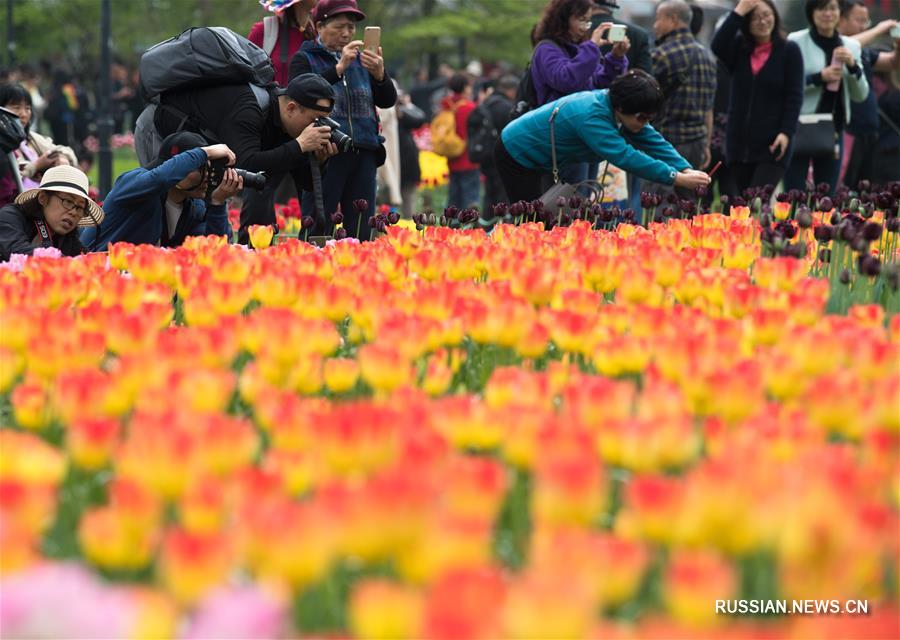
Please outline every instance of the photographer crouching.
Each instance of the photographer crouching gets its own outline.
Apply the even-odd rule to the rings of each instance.
[[[105,217],[99,226],[85,229],[81,235],[81,242],[90,251],[106,251],[109,244],[119,242],[174,247],[180,246],[188,236],[220,235],[231,238],[232,232],[226,207],[227,200],[241,191],[245,179],[232,167],[236,155],[224,144],[208,145],[204,138],[193,132],[179,132],[165,138],[156,161],[144,168],[135,169],[120,176],[104,202]],[[255,173],[247,177],[254,180]]]

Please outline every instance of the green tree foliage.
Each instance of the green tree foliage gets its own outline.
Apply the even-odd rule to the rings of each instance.
[[[476,58],[486,62],[506,61],[522,67],[530,56],[529,34],[546,3],[542,0],[360,0],[360,6],[370,16],[366,24],[382,25],[385,54],[391,67],[410,69],[425,64],[429,54],[436,54],[440,60],[459,66],[466,60]],[[100,47],[100,0],[13,0],[14,37],[17,62],[48,59],[76,70],[85,80],[96,76]],[[254,0],[112,0],[112,45],[115,56],[127,63],[134,64],[144,49],[191,26],[226,26],[244,35],[265,13]],[[3,39],[2,54],[6,53],[6,32],[4,28],[0,34]]]

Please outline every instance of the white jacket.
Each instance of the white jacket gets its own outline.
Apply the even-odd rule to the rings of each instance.
[[[842,82],[844,87],[843,96],[845,120],[849,124],[851,115],[850,102],[863,102],[868,95],[869,87],[866,77],[862,72],[861,49],[860,43],[854,39],[841,36],[842,45],[850,50],[861,72],[859,78],[849,71],[845,64],[842,68]],[[804,65],[804,77],[821,72],[831,61],[826,61],[824,52],[813,40],[808,29],[789,34],[788,39],[796,43],[800,48]],[[818,104],[823,90],[823,85],[805,84],[803,102],[801,108],[801,115],[815,113]]]

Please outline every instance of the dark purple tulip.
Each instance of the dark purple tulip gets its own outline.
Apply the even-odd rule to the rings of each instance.
[[[846,285],[850,283],[851,277],[850,271],[845,267],[840,273],[839,280],[842,284]]]
[[[361,214],[367,211],[369,207],[369,202],[365,199],[358,199],[353,201],[353,205],[356,210]]]
[[[533,211],[535,213],[539,216],[543,213],[544,205],[543,201],[539,200],[535,200],[530,203]]]
[[[723,208],[724,208],[728,207],[730,200],[730,199],[728,195],[722,195],[720,198],[720,202]]]
[[[869,255],[860,255],[858,261],[859,272],[863,275],[869,277],[874,277],[878,276],[881,270],[881,264],[879,260],[873,256]]]
[[[580,207],[583,199],[579,196],[573,196],[568,199],[568,205],[572,210],[576,209]]]
[[[735,196],[732,203],[732,206],[738,207],[747,205],[747,202],[743,197],[739,196]]]
[[[455,219],[458,214],[458,208],[454,206],[447,206],[444,211],[444,216],[448,219]]]
[[[783,192],[776,195],[776,201],[779,202],[790,202],[791,200],[790,194],[786,192]]]
[[[647,192],[642,192],[640,196],[641,207],[645,209],[651,208],[653,205],[653,195]]]
[[[557,198],[557,202],[556,203],[558,208],[564,209],[567,205],[567,201],[565,197],[561,196]]]
[[[834,207],[832,199],[826,196],[819,200],[818,205],[818,209],[821,211],[829,211]]]
[[[890,187],[890,191],[893,197],[900,200],[900,181],[896,181],[891,183]]]
[[[342,224],[343,220],[343,214],[340,212],[335,212],[331,215],[331,219],[334,225],[338,225]]]
[[[389,213],[388,217],[389,223],[393,225],[398,223],[400,219],[400,214],[395,211],[394,211],[390,213]]]
[[[823,182],[816,185],[816,191],[821,195],[827,194],[832,189],[828,183]]]
[[[708,192],[708,189],[704,186],[699,186],[695,188],[695,194],[698,198],[702,198],[706,196]]]
[[[302,228],[306,230],[310,230],[313,226],[315,222],[311,216],[303,216],[301,219]]]
[[[335,240],[342,240],[347,238],[348,234],[347,230],[342,227],[335,230],[334,235]]]
[[[833,235],[833,227],[826,225],[820,225],[814,229],[813,233],[816,240],[821,243],[827,243],[832,239]]]
[[[812,226],[813,219],[811,214],[806,207],[800,207],[796,213],[796,219],[798,224],[800,228],[806,229]]]
[[[858,188],[859,192],[863,193],[868,192],[871,187],[871,181],[864,179],[859,181]]]
[[[818,258],[821,262],[828,263],[831,261],[831,250],[827,248],[821,248],[818,253]]]
[[[888,231],[895,233],[900,232],[900,218],[892,217],[893,218],[888,218],[885,224]]]
[[[867,222],[862,229],[862,236],[868,241],[874,241],[880,239],[882,235],[882,225],[875,222]]]
[[[666,203],[673,205],[677,205],[679,200],[677,194],[673,193],[669,193],[666,197],[665,199]]]
[[[492,210],[493,216],[501,218],[507,215],[509,208],[506,203],[498,203],[493,205]]]

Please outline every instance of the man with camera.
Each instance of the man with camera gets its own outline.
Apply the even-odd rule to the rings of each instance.
[[[124,242],[172,247],[180,246],[188,236],[217,235],[232,237],[225,201],[242,189],[244,180],[234,168],[225,168],[234,164],[236,155],[224,144],[210,145],[199,134],[183,131],[164,138],[157,160],[147,167],[135,169],[120,176],[104,202],[105,217],[99,226],[85,229],[81,235],[81,243],[90,251],[107,251],[109,243]]]
[[[314,156],[321,165],[338,152],[337,146],[331,142],[332,132],[328,126],[314,126],[314,121],[331,113],[336,96],[330,84],[314,73],[293,77],[287,87],[276,89],[269,94],[268,108],[263,109],[250,86],[246,84],[195,88],[164,93],[154,121],[159,134],[164,136],[183,130],[197,132],[209,140],[225,144],[235,153],[237,167],[253,172],[265,172],[268,177],[264,191],[245,190],[238,241],[244,243],[248,242],[247,229],[254,224],[276,224],[273,203],[274,191],[285,172],[292,175],[298,192],[313,190],[310,157]]]

